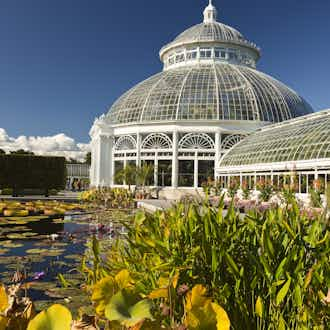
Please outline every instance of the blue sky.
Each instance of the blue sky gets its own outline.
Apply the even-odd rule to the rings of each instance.
[[[158,52],[161,47],[187,28],[202,21],[202,12],[208,0],[170,0],[162,1],[142,0],[138,1],[88,0],[0,0],[0,110],[1,118],[0,127],[4,128],[9,136],[46,136],[63,133],[80,142],[89,142],[88,131],[95,117],[105,112],[122,93],[136,83],[161,70]],[[312,104],[316,110],[330,108],[330,41],[330,0],[278,0],[274,1],[250,0],[213,0],[219,11],[218,20],[236,28],[262,48],[262,58],[257,69],[274,76],[294,89]]]

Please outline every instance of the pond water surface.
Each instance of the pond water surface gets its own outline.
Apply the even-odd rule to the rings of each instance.
[[[37,309],[42,309],[55,302],[66,304],[74,310],[89,303],[88,298],[83,295],[80,287],[82,276],[78,270],[82,257],[88,254],[89,244],[95,235],[103,245],[111,247],[111,243],[120,236],[125,234],[121,222],[130,217],[129,212],[112,211],[105,214],[82,214],[68,215],[62,218],[38,217],[14,218],[0,218],[0,282],[10,285],[16,277],[26,284],[28,296],[35,302]],[[62,287],[57,274],[62,274],[72,285],[66,288]]]

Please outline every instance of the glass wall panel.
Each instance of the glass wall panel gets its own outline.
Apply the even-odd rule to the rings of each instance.
[[[179,186],[184,187],[192,187],[194,184],[194,160],[179,160],[179,175],[178,179],[179,183]]]
[[[158,186],[164,187],[169,186],[171,186],[172,178],[172,161],[170,160],[159,160],[158,163]]]
[[[146,186],[153,186],[154,184],[154,174],[152,171],[149,176],[148,178],[147,176],[146,182]],[[153,169],[154,167],[154,161],[152,160],[142,160],[141,163],[142,167],[145,164],[152,166]]]
[[[124,161],[115,161],[114,164],[114,175],[115,173],[114,179],[114,183],[117,184],[121,185],[123,184],[123,180],[122,180],[118,177],[118,173],[124,168]]]
[[[214,161],[208,160],[199,160],[198,163],[198,171],[199,169],[198,178],[198,185],[199,187],[202,186],[202,183],[208,181],[208,179],[209,179],[213,180],[214,176]]]

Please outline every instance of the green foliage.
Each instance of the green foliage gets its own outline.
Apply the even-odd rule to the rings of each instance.
[[[134,198],[134,194],[130,190],[123,188],[100,188],[98,189],[93,189],[80,193],[79,198],[82,201],[92,206],[97,207],[103,207],[107,209],[120,208],[124,208],[126,209],[135,207]]]
[[[313,207],[319,208],[323,206],[322,205],[321,192],[319,190],[310,188],[310,194],[312,208]]]
[[[118,321],[123,325],[127,327],[131,327],[142,322],[147,319],[153,320],[151,313],[151,303],[149,300],[145,299],[142,300],[140,296],[131,290],[123,289],[118,292],[112,296],[109,302],[105,308],[105,314],[106,318],[110,321]]]
[[[260,199],[265,202],[268,202],[272,195],[274,191],[274,188],[271,181],[267,180],[266,180],[263,178],[257,181],[256,186],[256,187],[260,192]]]
[[[13,193],[13,189],[11,188],[4,188],[3,190],[2,188],[1,194],[4,195],[12,195]]]
[[[128,165],[126,166],[115,174],[115,181],[122,184],[124,183],[129,186],[134,185],[143,187],[153,178],[154,168],[152,165],[144,164],[142,166],[138,167],[134,165]]]
[[[136,166],[130,165],[128,165],[126,166],[115,174],[115,181],[118,182],[123,183],[129,186],[136,184]]]
[[[118,243],[109,254],[105,270],[111,276],[123,268],[132,273],[142,295],[148,295],[166,305],[169,310],[168,316],[162,324],[168,325],[179,324],[185,314],[182,302],[182,298],[172,286],[164,285],[164,278],[170,278],[178,272],[178,290],[183,286],[190,288],[200,284],[207,288],[214,301],[225,308],[229,315],[233,329],[278,329],[279,324],[287,329],[323,327],[330,322],[329,311],[323,300],[330,285],[330,247],[327,223],[323,217],[316,217],[312,222],[301,213],[295,200],[290,201],[289,206],[283,209],[277,208],[262,212],[252,211],[243,218],[230,206],[227,213],[223,212],[223,198],[218,209],[192,203],[181,203],[171,210],[158,212],[152,215],[139,213],[133,225],[128,228],[128,241]]]
[[[325,195],[326,199],[326,207],[327,211],[330,211],[330,182],[327,186],[325,193],[326,197]]]
[[[56,304],[45,310],[36,315],[29,323],[27,330],[70,330],[71,328],[72,316],[70,311],[66,307]]]
[[[228,187],[228,193],[231,198],[235,198],[234,197],[238,190],[240,185],[239,180],[238,178],[230,178],[230,181]]]
[[[151,165],[144,163],[141,167],[137,167],[136,170],[136,182],[137,186],[141,186],[143,187],[150,183],[153,179],[154,167]]]
[[[244,199],[248,199],[250,194],[250,191],[248,183],[246,180],[243,180],[241,187],[242,193],[243,193],[243,197]]]
[[[1,170],[0,175],[0,188],[13,188],[14,190],[21,189],[63,189],[65,184],[65,158],[61,157],[45,157],[22,154],[13,154],[11,155],[0,155],[0,166]]]

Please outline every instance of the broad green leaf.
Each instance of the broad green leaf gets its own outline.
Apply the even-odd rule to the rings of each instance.
[[[296,239],[294,238],[296,237],[295,234],[287,222],[283,220],[282,222],[285,228],[290,235],[292,239]]]
[[[192,308],[197,306],[200,307],[204,305],[207,300],[207,298],[205,297],[207,289],[201,285],[195,285],[191,291],[192,292],[188,292],[186,302],[186,308],[187,310],[191,310]]]
[[[295,303],[297,307],[301,307],[303,303],[302,298],[302,294],[301,289],[298,283],[295,287],[294,292],[294,297]]]
[[[0,284],[0,312],[3,312],[8,306],[8,298],[5,288],[6,287],[2,284]]]
[[[240,275],[238,267],[232,258],[227,252],[225,255],[225,256],[227,264],[229,268],[236,277],[240,277]]]
[[[114,294],[116,289],[116,284],[113,278],[114,277],[109,276],[104,278],[98,282],[93,286],[93,290],[91,299],[95,304],[95,309],[97,314],[102,315],[104,314],[104,311],[106,306],[109,302],[111,298]]]
[[[255,311],[256,315],[260,317],[261,318],[263,318],[264,307],[262,299],[260,296],[258,296],[255,307]]]
[[[186,311],[185,325],[192,330],[197,330],[216,329],[217,321],[216,314],[212,306],[211,300],[207,299],[202,305],[194,305],[191,309]]]
[[[28,325],[27,330],[70,330],[72,319],[71,313],[67,308],[63,306],[58,304],[54,304],[46,310],[43,311],[38,314],[30,321]]]
[[[217,326],[217,330],[229,330],[230,328],[230,320],[226,312],[222,307],[215,303],[213,303],[211,304],[213,309],[216,314]]]
[[[229,330],[230,326],[230,321],[227,314],[222,307],[215,303],[212,303],[211,299],[210,299],[205,296],[206,292],[206,288],[201,285],[196,285],[187,295],[185,308],[186,312],[186,317],[184,321],[185,325],[190,329],[195,330],[213,329],[222,330]]]
[[[121,271],[115,276],[115,280],[120,290],[129,287],[131,287],[133,282],[132,278],[131,278],[128,270],[125,269]]]
[[[151,292],[150,293],[148,296],[149,299],[167,298],[168,298],[168,288],[158,288],[160,289],[156,289]]]
[[[8,320],[6,317],[2,316],[0,316],[0,330],[7,330],[7,326]]]
[[[280,305],[285,298],[289,290],[291,282],[291,278],[290,277],[279,291],[276,297],[276,304],[277,306]]]
[[[278,330],[286,330],[286,324],[282,316],[280,316],[278,326]]]
[[[142,211],[140,211],[136,213],[134,221],[134,225],[137,227],[141,226],[146,219],[146,216],[144,212]]]
[[[305,291],[308,287],[312,279],[314,270],[313,268],[310,268],[304,280],[304,289]]]
[[[275,279],[278,280],[280,279],[284,272],[284,268],[286,264],[287,260],[287,257],[285,257],[281,262],[278,267],[275,274]]]
[[[108,304],[105,309],[105,315],[108,320],[113,321],[119,321],[123,325],[127,327],[132,327],[140,323],[146,319],[153,319],[150,311],[151,307],[151,302],[145,299],[140,301],[140,297],[136,294],[124,289],[120,291],[113,296]]]
[[[265,247],[271,258],[273,258],[275,254],[274,248],[268,232],[267,229],[264,232],[264,241]]]

